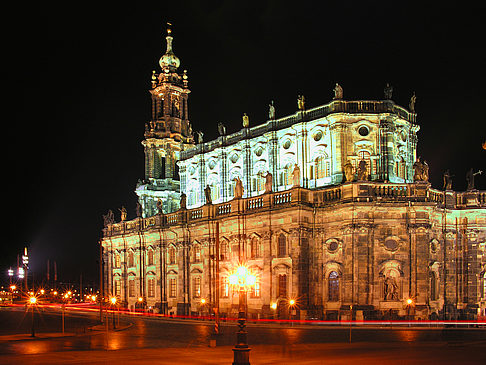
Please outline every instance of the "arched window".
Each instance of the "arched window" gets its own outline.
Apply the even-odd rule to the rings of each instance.
[[[328,301],[333,302],[339,301],[339,292],[340,290],[339,275],[336,271],[332,271],[329,275],[328,280]]]
[[[169,264],[175,264],[176,262],[176,252],[174,247],[170,247],[169,250]]]
[[[129,251],[128,254],[128,264],[127,262],[128,267],[132,267],[136,266],[134,264],[134,255],[133,251]]]
[[[279,236],[278,241],[278,245],[277,256],[279,257],[283,257],[287,256],[287,244],[285,235],[282,232]]]
[[[405,179],[406,172],[406,168],[405,159],[404,161],[403,157],[399,157],[399,159],[396,163],[396,169],[397,177],[399,177]]]
[[[154,264],[154,253],[152,249],[150,249],[149,248],[147,257],[148,265],[149,266],[155,265]]]
[[[128,288],[128,293],[129,297],[134,297],[135,295],[135,280],[130,278]]]
[[[372,165],[371,155],[370,152],[366,151],[359,151],[358,154],[358,164],[359,162],[359,161],[364,160],[366,161],[367,170],[368,174],[371,174],[371,172],[376,173],[376,167]]]
[[[229,297],[229,280],[227,276],[225,276],[221,278],[221,297],[225,298]]]

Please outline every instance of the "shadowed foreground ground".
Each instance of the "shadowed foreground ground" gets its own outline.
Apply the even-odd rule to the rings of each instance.
[[[266,345],[256,345],[252,347],[250,358],[251,364],[357,364],[361,365],[390,363],[397,364],[428,364],[432,363],[449,364],[481,364],[486,363],[486,342],[480,341],[467,344],[459,343],[429,343],[425,344],[413,343],[368,343],[346,344],[301,344],[288,346]],[[34,364],[231,364],[233,359],[232,346],[219,346],[215,348],[201,347],[150,349],[136,349],[108,351],[77,351],[57,352],[28,355],[0,355],[0,364],[17,364],[21,363]]]

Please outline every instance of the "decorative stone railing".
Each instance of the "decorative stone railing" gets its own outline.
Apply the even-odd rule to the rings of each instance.
[[[269,131],[283,129],[291,126],[297,123],[322,118],[334,113],[390,113],[395,114],[411,123],[416,123],[416,114],[409,111],[390,100],[378,101],[358,101],[332,100],[330,103],[303,111],[298,111],[293,115],[273,120],[269,120],[259,125],[249,128],[244,128],[232,134],[221,136],[214,140],[199,144],[181,153],[181,159],[184,160],[192,157],[198,154],[211,151],[219,147],[231,145],[245,139],[252,138],[260,136]]]
[[[278,192],[266,193],[256,197],[237,199],[218,204],[211,204],[192,209],[184,209],[168,214],[142,218],[111,224],[103,229],[104,236],[115,236],[134,232],[180,225],[204,220],[243,214],[256,214],[262,210],[277,210],[295,206],[325,207],[331,205],[358,202],[391,202],[398,201],[423,202],[435,204],[440,208],[444,208],[444,194],[446,207],[448,209],[486,208],[486,191],[470,191],[462,192],[446,191],[446,192],[431,188],[429,183],[400,184],[372,182],[354,182],[331,187],[324,189],[312,190],[300,187]]]

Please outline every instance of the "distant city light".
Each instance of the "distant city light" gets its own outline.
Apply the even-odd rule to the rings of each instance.
[[[25,275],[25,271],[23,267],[19,267],[18,270],[18,277],[19,279],[23,279]]]
[[[14,270],[10,268],[8,270],[8,276],[12,277],[13,275],[14,277]]]

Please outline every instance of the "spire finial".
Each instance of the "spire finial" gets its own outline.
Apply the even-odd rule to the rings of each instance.
[[[169,22],[167,22],[167,34],[170,35],[171,33],[172,24]]]

